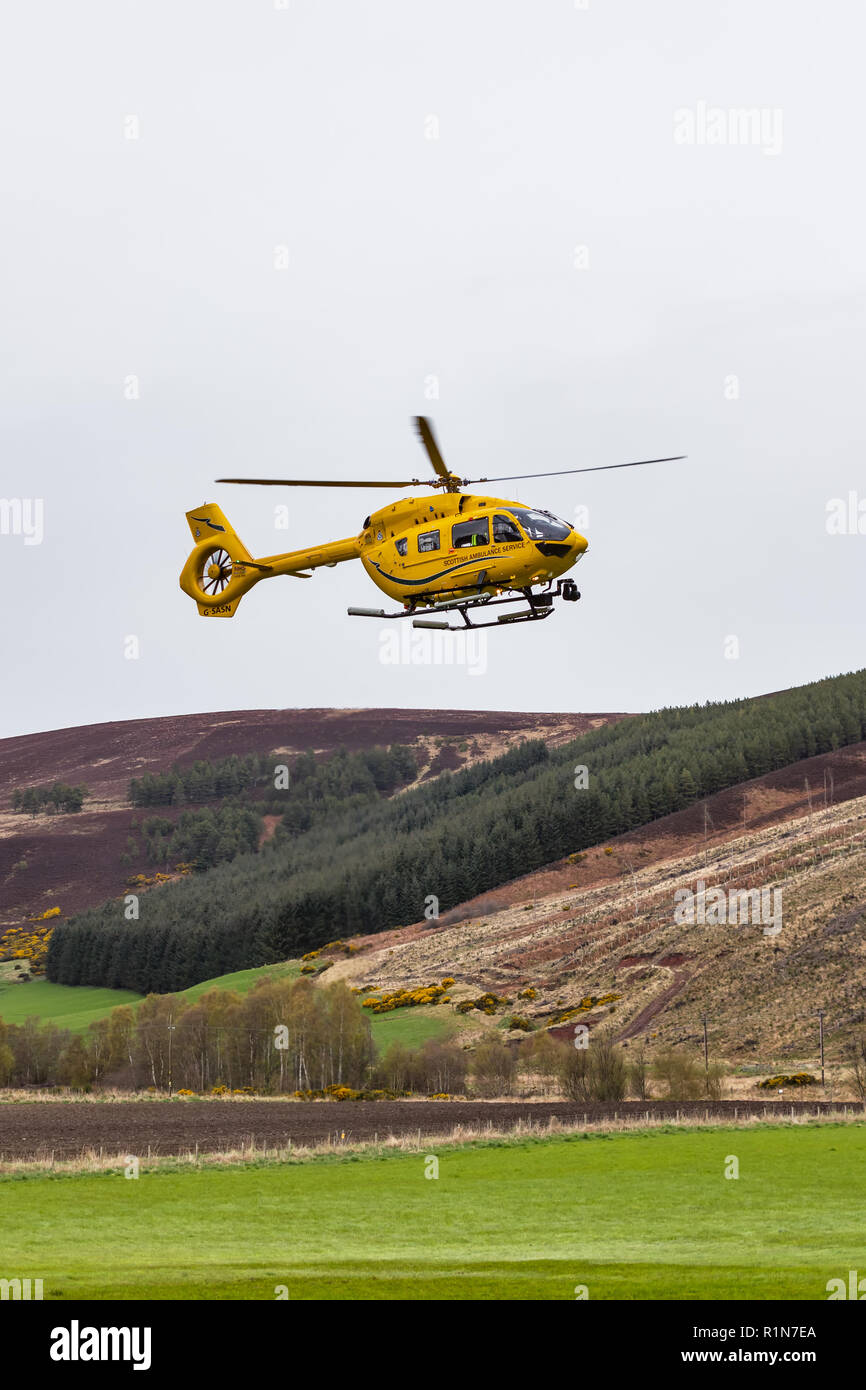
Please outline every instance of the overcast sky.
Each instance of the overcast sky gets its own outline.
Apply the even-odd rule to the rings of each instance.
[[[863,15],[851,4],[779,0],[588,0],[370,0],[156,0],[42,4],[7,9],[0,58],[3,143],[0,336],[2,475],[0,521],[3,651],[1,736],[104,720],[248,707],[390,706],[599,711],[640,709],[766,692],[864,665],[864,534],[828,532],[828,503],[866,501],[864,373]],[[409,416],[431,414],[448,464],[462,475],[529,473],[685,452],[686,463],[505,485],[502,492],[581,524],[590,549],[574,573],[584,597],[542,624],[491,633],[482,646],[417,648],[380,621],[347,617],[346,607],[384,601],[358,563],[258,585],[231,621],[201,620],[176,581],[191,544],[184,511],[217,500],[255,556],[357,533],[377,493],[215,487],[221,474],[412,477],[425,467]],[[290,503],[289,530],[275,529],[275,505]]]

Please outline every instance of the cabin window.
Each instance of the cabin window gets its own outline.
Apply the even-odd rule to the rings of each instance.
[[[419,553],[424,553],[440,550],[440,533],[438,529],[427,532],[418,534],[418,549]]]
[[[493,535],[494,543],[522,542],[523,538],[515,522],[509,517],[497,514],[493,520]]]
[[[452,547],[459,548],[474,546],[485,546],[489,544],[489,517],[473,518],[455,524],[452,529]]]
[[[397,539],[395,543],[398,554],[404,557],[407,553],[407,539],[404,537]]]
[[[513,508],[509,509],[514,517],[518,520],[529,538],[536,541],[548,540],[561,541],[566,540],[571,532],[570,526],[546,511]]]

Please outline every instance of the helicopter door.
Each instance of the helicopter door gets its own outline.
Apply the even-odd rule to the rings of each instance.
[[[514,520],[502,514],[496,514],[493,519],[493,544],[500,544],[521,543],[524,539]]]
[[[465,520],[452,525],[452,549],[475,548],[485,547],[489,545],[489,518],[485,516]]]
[[[408,537],[408,547],[405,562],[406,568],[433,563],[441,558],[442,548],[442,540],[440,528],[436,527],[423,531],[417,531]]]

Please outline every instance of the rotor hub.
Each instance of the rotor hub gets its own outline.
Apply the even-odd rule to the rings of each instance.
[[[224,548],[219,548],[204,557],[200,574],[199,583],[203,593],[213,597],[221,593],[229,583],[232,577],[233,567],[230,555]]]

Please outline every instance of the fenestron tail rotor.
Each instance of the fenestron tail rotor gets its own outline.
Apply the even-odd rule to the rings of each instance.
[[[211,597],[221,594],[231,580],[233,569],[231,557],[224,548],[218,548],[209,552],[203,557],[199,577],[199,584],[203,593]]]

